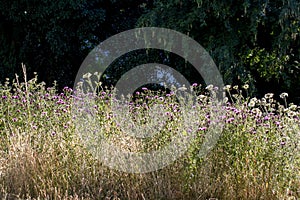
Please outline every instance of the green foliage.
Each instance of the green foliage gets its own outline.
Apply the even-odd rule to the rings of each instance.
[[[209,51],[224,76],[225,82],[230,84],[234,83],[247,82],[252,86],[252,93],[255,89],[260,89],[262,83],[272,83],[271,80],[277,82],[277,86],[281,86],[290,91],[296,87],[291,85],[296,83],[299,90],[299,84],[292,80],[299,80],[300,75],[299,68],[299,50],[300,42],[299,38],[300,20],[299,1],[293,0],[259,1],[261,0],[252,1],[246,0],[233,1],[229,0],[223,1],[216,0],[210,1],[206,1],[196,0],[192,1],[184,0],[180,1],[166,0],[158,0],[154,2],[154,8],[149,12],[142,16],[139,21],[139,26],[156,26],[174,29],[189,35],[200,43],[203,47]]]

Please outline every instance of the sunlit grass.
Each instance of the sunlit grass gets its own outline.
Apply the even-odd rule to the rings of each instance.
[[[227,92],[230,102],[225,101],[222,107],[226,113],[219,118],[224,124],[222,134],[213,150],[204,158],[200,158],[198,154],[204,136],[210,128],[210,110],[213,109],[209,99],[209,93],[204,93],[198,96],[197,103],[193,108],[198,110],[199,115],[194,115],[191,121],[199,123],[195,139],[187,152],[174,163],[160,170],[144,174],[129,174],[113,170],[106,167],[89,152],[79,136],[75,131],[77,118],[72,111],[72,107],[77,100],[71,88],[65,87],[62,93],[58,93],[55,87],[46,88],[45,84],[37,82],[37,77],[29,81],[7,80],[0,88],[0,199],[23,199],[27,198],[36,199],[207,199],[211,198],[226,199],[300,199],[300,111],[299,106],[288,104],[288,94],[281,94],[281,102],[276,102],[272,94],[266,94],[264,98],[260,99],[242,96],[241,90],[248,90],[246,86],[242,89],[236,87],[227,86],[223,89]],[[147,151],[160,148],[168,143],[170,136],[181,130],[179,125],[182,120],[180,106],[172,94],[158,93],[146,90],[138,95],[137,101],[131,104],[131,111],[135,117],[135,121],[143,128],[143,124],[150,124],[158,120],[154,116],[161,116],[160,133],[151,139],[141,141],[126,137],[121,125],[116,123],[112,110],[111,101],[113,97],[111,90],[101,88],[92,108],[94,116],[101,127],[100,133],[111,140],[119,147],[131,151]]]

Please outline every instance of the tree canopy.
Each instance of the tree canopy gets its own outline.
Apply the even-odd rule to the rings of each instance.
[[[277,91],[280,84],[280,90],[289,90],[292,88],[299,93],[300,89],[299,49],[300,45],[299,35],[300,29],[300,3],[296,0],[256,0],[252,1],[246,0],[241,0],[235,1],[229,0],[223,1],[217,0],[209,1],[195,0],[191,1],[173,0],[160,0],[154,2],[154,8],[139,19],[139,26],[154,26],[170,28],[186,34],[198,41],[213,57],[224,77],[225,83],[248,83],[252,86],[252,90],[258,90],[263,93],[273,89]]]
[[[115,34],[132,28],[150,26],[170,28],[188,35],[197,41],[212,55],[227,84],[248,83],[253,93],[260,94],[267,92],[289,92],[295,99],[300,96],[300,59],[299,50],[300,42],[299,38],[300,26],[300,4],[298,0],[236,0],[214,0],[210,1],[196,0],[128,0],[124,1],[118,0],[50,0],[14,0],[10,1],[2,1],[0,5],[0,81],[7,77],[13,77],[16,72],[20,73],[20,63],[25,63],[30,73],[36,71],[42,79],[48,83],[57,80],[60,85],[71,85],[75,75],[83,60],[91,50],[102,41]],[[148,61],[152,59],[137,56],[133,56],[136,62]],[[163,54],[149,53],[150,58],[156,59]],[[193,80],[192,73],[187,73],[191,80]],[[169,62],[175,65],[182,61]],[[159,58],[162,62],[166,59]]]

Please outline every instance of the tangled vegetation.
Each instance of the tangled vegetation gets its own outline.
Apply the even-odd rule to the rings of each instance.
[[[241,90],[246,91],[248,87],[224,86],[229,100],[225,99],[222,108],[225,114],[219,118],[224,124],[222,133],[215,147],[203,158],[199,157],[198,153],[204,137],[210,127],[211,121],[210,111],[212,106],[208,92],[198,95],[196,103],[193,108],[199,110],[199,115],[193,115],[193,121],[198,122],[198,126],[195,137],[186,153],[169,166],[156,171],[140,174],[130,174],[114,170],[107,167],[91,153],[76,132],[76,117],[73,116],[72,107],[77,98],[71,88],[65,87],[62,93],[58,93],[55,87],[45,87],[44,82],[38,82],[37,77],[27,81],[25,75],[25,81],[21,82],[17,76],[12,82],[8,79],[0,88],[0,199],[7,199],[190,199],[207,199],[211,198],[226,199],[300,199],[300,143],[300,111],[299,106],[288,104],[288,93],[281,94],[281,102],[277,102],[271,93],[267,94],[261,99],[242,96]],[[161,125],[161,134],[156,135],[153,140],[146,140],[143,146],[132,139],[113,141],[121,148],[131,148],[130,151],[145,151],[157,148],[168,143],[168,136],[180,131],[181,109],[173,93],[157,93],[144,88],[142,93],[137,93],[136,101],[131,104],[131,110],[135,115],[136,124],[140,124],[142,128],[147,128],[143,124],[151,123],[150,118],[157,120],[163,119],[167,122]],[[114,135],[120,138],[125,137],[119,125],[115,123],[110,101],[113,97],[111,90],[101,89],[92,108],[96,118],[101,126],[100,132],[109,139]],[[160,105],[159,109],[152,109],[150,115],[148,110],[154,105]],[[161,114],[161,108],[166,109],[165,113]],[[194,84],[193,89],[201,87]],[[214,88],[210,86],[206,89]]]

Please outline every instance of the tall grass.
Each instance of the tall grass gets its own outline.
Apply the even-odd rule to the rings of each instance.
[[[275,101],[272,94],[267,94],[261,99],[243,97],[241,91],[238,87],[225,86],[230,102],[226,102],[222,108],[227,112],[221,119],[224,123],[223,132],[216,145],[205,158],[199,158],[198,153],[204,136],[210,126],[210,119],[209,112],[211,105],[208,93],[199,95],[195,108],[201,111],[199,116],[195,116],[190,120],[198,121],[199,127],[195,139],[187,152],[172,164],[160,170],[143,174],[130,174],[110,169],[95,158],[75,132],[76,126],[76,119],[73,115],[72,108],[76,99],[71,88],[65,87],[62,93],[58,93],[55,86],[46,88],[44,82],[38,82],[37,78],[21,81],[17,78],[11,81],[7,79],[0,89],[0,199],[201,199],[300,199],[300,113],[299,106],[287,103],[287,94],[281,95],[282,102]],[[144,124],[149,118],[147,110],[150,105],[162,105],[166,110],[166,124],[162,125],[163,129],[160,135],[144,144],[138,143],[129,139],[124,143],[116,141],[120,148],[129,148],[133,151],[143,151],[155,148],[159,148],[168,142],[168,136],[180,129],[180,107],[173,96],[162,93],[156,93],[145,90],[132,105],[132,112],[136,112],[136,121]],[[110,90],[102,89],[93,106],[95,117],[100,121],[102,133],[108,138],[112,135],[125,136],[120,127],[113,120],[110,101],[113,97]],[[162,113],[152,113],[152,117]]]

